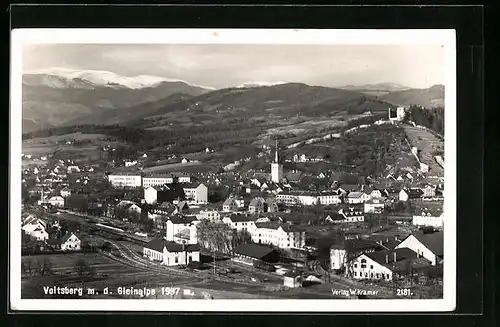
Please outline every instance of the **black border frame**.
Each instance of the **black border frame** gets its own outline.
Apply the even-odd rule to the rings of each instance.
[[[457,240],[457,308],[455,314],[480,314],[486,309],[483,302],[483,272],[491,278],[492,261],[483,262],[483,185],[484,163],[483,159],[484,91],[484,63],[483,6],[315,6],[193,6],[189,5],[143,6],[16,6],[10,7],[11,28],[67,28],[71,27],[116,28],[313,28],[449,28],[457,29],[457,122],[458,188],[457,201],[458,205]],[[314,322],[313,313],[294,315],[290,318],[278,313],[281,324],[292,321],[298,324]],[[171,313],[169,319],[171,324],[192,321],[197,321],[197,314]],[[220,324],[220,315],[236,313],[209,313],[204,319]],[[324,323],[333,323],[333,316],[342,313],[322,314],[317,317]],[[113,321],[113,325],[126,321],[127,317],[108,318],[107,313],[100,322]],[[389,313],[374,313],[375,316],[362,318],[365,322],[373,323]],[[139,319],[158,322],[158,314],[152,313]],[[84,319],[86,324],[97,322],[94,317],[89,316]],[[340,316],[335,318],[335,322],[343,322],[347,317]],[[52,324],[59,323],[55,317],[46,320]],[[408,313],[417,316],[428,315],[428,313]],[[412,322],[420,321],[422,317],[413,317]],[[350,315],[364,315],[361,313],[346,313]],[[61,317],[62,324],[69,317]],[[437,313],[437,315],[450,315],[450,313]],[[37,320],[43,317],[36,315]]]

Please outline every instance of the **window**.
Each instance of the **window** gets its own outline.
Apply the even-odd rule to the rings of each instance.
[[[375,274],[371,273],[370,276],[370,278],[373,278],[373,275]]]
[[[354,267],[355,268],[357,268],[357,264],[355,262]]]
[[[365,277],[367,278],[368,277],[368,273],[365,273]]]
[[[175,263],[178,263],[178,257],[176,255],[175,259]]]
[[[366,261],[367,263],[366,259],[362,259],[361,262],[361,268],[366,268]]]
[[[373,265],[370,265],[370,269],[373,269]]]
[[[357,277],[357,272],[354,272],[354,276]]]
[[[377,280],[378,279],[380,278],[380,274],[378,272],[376,275]]]

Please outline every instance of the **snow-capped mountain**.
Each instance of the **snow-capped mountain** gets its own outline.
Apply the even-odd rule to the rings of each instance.
[[[145,75],[140,75],[132,77],[124,76],[109,71],[93,70],[83,70],[58,67],[24,72],[24,77],[33,78],[33,76],[43,76],[45,85],[58,88],[62,88],[66,87],[75,88],[82,83],[87,83],[87,87],[93,86],[117,88],[121,88],[138,89],[151,87],[155,87],[164,82],[180,82],[192,86],[202,88],[209,90],[213,90],[214,88],[192,84],[183,80],[157,76]],[[42,82],[41,77],[38,81]]]
[[[270,82],[262,81],[260,82],[247,82],[237,86],[235,87],[240,88],[248,88],[266,86],[272,86],[277,85],[290,83],[288,82],[279,81],[275,82]]]

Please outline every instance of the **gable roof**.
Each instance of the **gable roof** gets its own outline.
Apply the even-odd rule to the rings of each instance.
[[[444,248],[443,232],[436,232],[432,233],[419,233],[411,234],[417,239],[437,256],[443,256]]]
[[[228,206],[232,205],[235,201],[236,200],[232,197],[227,198],[223,203],[223,206]]]
[[[199,251],[199,244],[184,244],[186,245],[176,243],[171,241],[168,241],[162,238],[158,238],[151,241],[144,245],[144,247],[158,252],[163,252],[163,250],[166,246],[168,252],[181,252],[186,251],[190,252]]]
[[[255,197],[257,198],[254,198],[250,201],[249,206],[256,206],[260,203],[265,203],[265,200],[264,199],[260,197]]]
[[[60,243],[62,244],[66,242],[72,235],[75,235],[76,238],[76,236],[73,232],[69,232],[67,233],[61,238]]]
[[[351,192],[346,196],[349,198],[358,198],[362,196],[363,194],[363,192]]]
[[[256,221],[257,219],[257,217],[255,216],[239,214],[232,214],[232,215],[228,217],[232,222],[243,222]]]
[[[238,254],[243,255],[257,259],[261,259],[273,252],[277,251],[269,246],[253,244],[241,244],[233,251]]]
[[[188,224],[193,222],[194,221],[198,221],[197,217],[194,215],[184,215],[176,214],[169,218],[169,220],[174,224]]]

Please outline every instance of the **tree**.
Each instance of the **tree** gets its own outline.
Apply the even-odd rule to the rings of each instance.
[[[231,249],[233,232],[229,225],[221,222],[212,222],[207,220],[203,220],[196,226],[197,230],[197,237],[200,244],[204,247],[210,250],[217,251],[225,253],[229,253]]]

